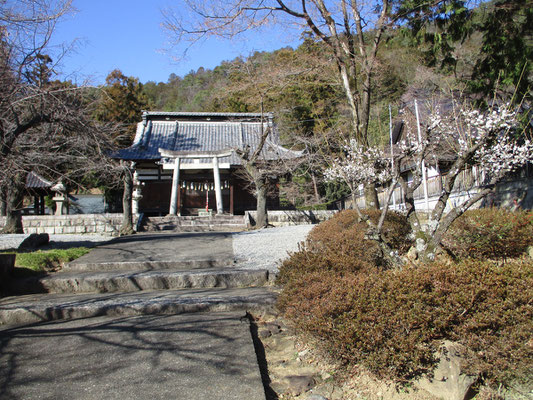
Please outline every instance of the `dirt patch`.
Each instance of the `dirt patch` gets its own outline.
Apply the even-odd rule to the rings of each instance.
[[[270,314],[259,315],[254,317],[257,328],[256,334],[264,349],[264,353],[268,375],[268,389],[269,399],[308,400],[350,400],[354,399],[377,400],[439,400],[425,391],[409,387],[398,387],[392,383],[379,380],[359,366],[349,370],[330,360],[306,339],[298,335],[288,322],[278,315]]]

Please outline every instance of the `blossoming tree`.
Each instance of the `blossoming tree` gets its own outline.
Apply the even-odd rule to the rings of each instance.
[[[325,172],[326,179],[330,181],[343,180],[349,185],[353,193],[359,184],[369,182],[381,184],[390,183],[386,192],[380,220],[375,224],[363,214],[355,201],[354,206],[360,218],[368,224],[367,239],[376,241],[382,250],[384,257],[390,264],[396,265],[404,263],[397,252],[388,245],[382,234],[383,224],[394,188],[397,184],[401,186],[408,219],[416,239],[416,251],[421,261],[428,261],[433,259],[444,235],[452,223],[470,207],[493,191],[495,187],[505,176],[523,166],[533,158],[533,143],[527,138],[524,130],[520,130],[518,119],[518,112],[509,105],[495,106],[484,112],[474,109],[467,105],[454,103],[452,111],[444,115],[437,107],[430,115],[425,130],[425,138],[413,141],[403,140],[397,144],[391,163],[380,150],[375,148],[366,150],[355,141],[345,144],[343,157],[337,158]],[[415,211],[414,191],[422,184],[423,164],[431,157],[444,151],[451,160],[451,166],[443,181],[442,190],[434,207],[429,214],[428,223],[422,226]],[[446,205],[459,174],[469,165],[475,165],[485,173],[485,182],[477,191],[461,203],[447,210]],[[411,172],[412,180],[406,180],[405,171]]]

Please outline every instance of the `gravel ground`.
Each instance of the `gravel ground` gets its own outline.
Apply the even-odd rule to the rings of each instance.
[[[298,250],[298,243],[304,241],[308,233],[314,225],[297,225],[283,227],[267,228],[254,231],[246,231],[233,234],[233,251],[240,268],[255,269],[265,268],[276,271],[282,260],[287,257],[288,253]],[[50,235],[50,244],[39,249],[44,250],[54,248],[83,247],[93,247],[113,239],[113,237],[95,234],[76,235],[71,233],[63,235]],[[16,249],[25,238],[30,235],[24,234],[10,234],[8,235],[0,235],[0,250]]]
[[[233,235],[233,249],[235,257],[241,268],[256,269],[261,269],[265,268],[276,272],[282,260],[286,258],[289,252],[295,252],[298,248],[298,243],[304,241],[308,233],[315,225],[297,225],[292,226],[269,228],[252,231],[240,232]]]
[[[93,247],[97,245],[113,239],[113,237],[108,235],[89,234],[79,235],[73,234],[55,235],[50,235],[50,242],[47,246],[43,246],[38,249],[45,250],[54,248],[85,247]],[[2,234],[0,237],[0,250],[12,249],[16,249],[25,238],[29,236],[29,234]]]

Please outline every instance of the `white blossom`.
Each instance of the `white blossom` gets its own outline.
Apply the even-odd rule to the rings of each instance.
[[[533,159],[533,143],[517,134],[515,129],[518,125],[517,112],[507,104],[484,112],[461,105],[455,105],[453,111],[445,115],[437,108],[429,117],[427,123],[426,137],[422,142],[403,140],[396,144],[395,159],[408,159],[421,161],[422,155],[429,156],[428,146],[434,151],[439,148],[451,152],[454,159],[463,157],[469,162],[474,162],[481,168],[500,178],[506,173],[517,169]],[[326,181],[343,180],[353,188],[360,183],[384,183],[391,179],[392,175],[390,159],[386,158],[382,150],[375,147],[365,147],[358,144],[354,139],[344,146],[344,157],[337,158],[324,174]],[[409,132],[408,121],[406,123]],[[417,162],[412,164],[419,166]]]
[[[453,112],[444,116],[438,108],[429,117],[428,131],[432,139],[441,142],[445,140],[458,157],[469,154],[476,146],[480,145],[472,157],[475,162],[482,163],[488,160],[487,156],[492,153],[500,152],[505,149],[507,155],[510,149],[521,145],[515,141],[508,142],[506,138],[510,137],[511,131],[517,124],[516,111],[511,109],[511,105],[507,104],[485,112],[463,106],[455,105]],[[493,142],[499,142],[506,143],[511,146],[503,147],[494,146]]]
[[[324,173],[325,181],[331,181],[342,180],[348,183],[352,187],[361,183],[383,183],[390,179],[391,175],[389,160],[385,157],[383,151],[375,147],[365,147],[360,145],[353,139],[343,146],[344,153],[344,157],[335,159],[333,163]]]

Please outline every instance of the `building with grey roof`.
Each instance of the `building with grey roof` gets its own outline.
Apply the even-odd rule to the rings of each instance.
[[[280,145],[278,132],[271,114],[244,113],[199,113],[177,112],[143,112],[142,121],[138,123],[136,134],[132,146],[117,152],[115,158],[131,161],[135,166],[134,212],[142,212],[148,215],[164,215],[168,214],[189,215],[198,214],[199,210],[214,210],[218,213],[240,214],[247,210],[255,209],[255,199],[246,189],[247,183],[241,177],[242,162],[235,150],[248,148],[254,151],[259,144],[262,134],[268,130],[269,134],[259,157],[265,162],[301,157],[302,153],[289,150]],[[278,199],[272,197],[270,207],[276,207]]]

